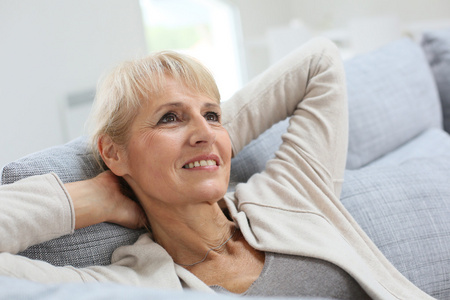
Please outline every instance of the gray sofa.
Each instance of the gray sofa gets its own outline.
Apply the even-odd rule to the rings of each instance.
[[[398,270],[424,291],[438,299],[450,299],[450,134],[450,35],[450,29],[426,33],[420,46],[407,38],[391,43],[376,51],[358,56],[345,62],[349,99],[350,133],[347,166],[341,201],[356,220]],[[31,247],[20,254],[31,258],[44,260],[59,266],[68,264],[79,267],[96,264],[108,264],[113,250],[121,245],[133,243],[143,231],[135,231],[105,223],[78,230],[74,234]],[[74,284],[42,285],[18,279],[0,277],[0,298],[80,298],[114,298],[195,299],[226,299],[235,297],[220,295],[208,295],[192,292],[177,292],[127,287],[111,284],[86,285]],[[8,184],[25,177],[52,171],[58,174],[64,182],[86,179],[96,175],[99,171],[92,156],[86,150],[86,140],[82,137],[67,144],[50,148],[30,155],[7,165],[2,169],[1,184]],[[281,142],[280,135],[286,130],[288,119],[275,125],[245,148],[232,162],[231,189],[237,182],[245,182],[253,173],[261,171],[267,161]]]

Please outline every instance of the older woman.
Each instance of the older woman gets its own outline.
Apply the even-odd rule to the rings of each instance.
[[[340,204],[339,199],[345,164],[347,140],[347,112],[344,73],[337,49],[326,40],[318,39],[307,44],[253,81],[221,107],[218,90],[209,72],[192,58],[170,52],[164,52],[119,66],[104,81],[99,91],[94,109],[94,130],[92,136],[95,151],[110,171],[106,172],[91,180],[69,184],[64,187],[54,175],[33,178],[27,183],[41,186],[42,199],[51,198],[54,205],[45,210],[55,215],[52,222],[40,219],[36,226],[45,233],[31,238],[23,231],[19,242],[4,232],[1,237],[9,242],[1,251],[14,253],[32,244],[70,232],[74,229],[105,221],[113,222],[134,228],[143,226],[148,219],[149,233],[142,235],[134,245],[122,247],[115,251],[110,266],[96,266],[80,269],[69,267],[59,268],[4,253],[0,254],[0,272],[46,282],[61,281],[114,281],[133,285],[172,288],[189,287],[193,289],[265,296],[312,296],[345,299],[416,299],[428,297],[408,281],[386,260]],[[283,135],[283,144],[261,174],[254,175],[247,183],[238,185],[235,192],[226,194],[229,182],[231,157],[270,126],[290,116],[288,132]],[[122,195],[117,177],[125,180],[139,204]],[[14,232],[20,232],[20,220],[11,226]],[[27,213],[28,223],[39,211]],[[226,206],[226,215],[219,204],[223,199]],[[0,216],[0,224],[4,223],[5,217]]]

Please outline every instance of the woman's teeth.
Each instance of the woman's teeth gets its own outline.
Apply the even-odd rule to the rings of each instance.
[[[191,162],[191,163],[184,165],[184,167],[182,168],[189,169],[202,166],[213,166],[217,165],[216,161],[214,160],[201,160],[199,161]]]

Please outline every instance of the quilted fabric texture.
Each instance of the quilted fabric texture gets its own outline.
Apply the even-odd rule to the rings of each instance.
[[[425,33],[423,37],[422,44],[430,64],[432,71],[435,76],[436,82],[441,100],[444,119],[444,127],[447,132],[450,132],[450,28],[445,30],[439,30]]]
[[[75,234],[64,236],[29,248],[19,254],[35,259],[43,260],[57,266],[70,265],[81,267],[92,265],[109,265],[112,253],[117,247],[133,243],[144,231],[131,230],[114,224],[102,223],[75,231]],[[83,180],[96,176],[101,170],[94,158],[87,150],[87,143],[85,138],[81,137],[63,145],[57,146],[38,152],[29,155],[5,166],[2,171],[2,184],[8,184],[29,176],[55,172],[64,183]]]
[[[356,169],[365,165],[398,147],[426,129],[433,127],[442,127],[441,105],[435,83],[423,51],[418,45],[408,39],[401,39],[371,53],[365,54],[345,62],[345,67],[347,79],[349,107],[349,144],[347,164],[347,169]]]
[[[396,166],[367,167],[357,170],[350,170],[346,172],[341,201],[358,223],[395,267],[411,281],[424,291],[438,299],[450,299],[450,203],[448,199],[450,192],[449,180],[450,176],[450,155],[423,158],[412,158]]]

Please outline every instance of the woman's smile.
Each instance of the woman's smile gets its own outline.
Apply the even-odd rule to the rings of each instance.
[[[190,160],[183,165],[183,169],[198,170],[210,170],[212,171],[217,170],[220,165],[218,156],[213,154],[208,154],[210,155],[206,155],[198,156]]]
[[[191,169],[195,168],[198,169],[202,167],[206,167],[217,166],[217,165],[216,161],[212,160],[199,160],[201,161],[196,161],[192,163],[187,164],[182,168],[187,169]]]

